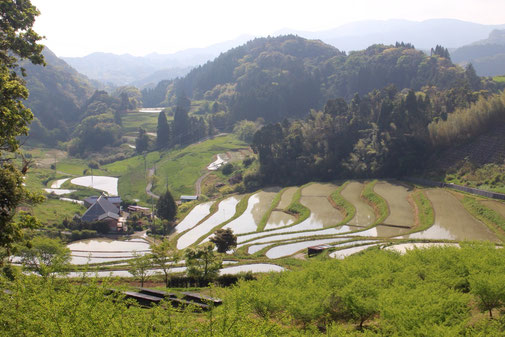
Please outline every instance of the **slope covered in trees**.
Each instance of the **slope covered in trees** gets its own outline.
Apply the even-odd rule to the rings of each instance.
[[[30,94],[25,105],[31,109],[35,117],[34,121],[31,128],[31,137],[40,140],[53,138],[64,139],[70,131],[68,128],[77,122],[81,119],[81,110],[87,100],[92,94],[94,90],[89,80],[60,59],[45,46],[43,52],[46,62],[46,66],[34,65],[27,62],[21,64],[26,69],[27,77],[25,78]]]
[[[144,95],[154,104],[174,104],[176,96],[182,93],[195,100],[203,99],[218,102],[220,107],[227,112],[229,124],[244,119],[254,120],[261,118],[268,122],[277,122],[287,118],[296,118],[306,116],[310,109],[321,109],[328,100],[339,97],[349,100],[357,93],[363,95],[391,84],[395,85],[398,89],[408,88],[418,90],[425,86],[433,86],[443,89],[469,85],[464,69],[454,65],[447,56],[434,52],[430,57],[407,43],[397,43],[393,45],[373,45],[364,50],[352,52],[348,55],[318,40],[309,40],[291,35],[272,38],[258,38],[222,54],[213,61],[194,69],[185,77],[157,88],[156,100],[151,93],[146,91]]]

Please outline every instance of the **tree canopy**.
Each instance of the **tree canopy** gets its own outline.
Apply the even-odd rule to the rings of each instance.
[[[31,226],[35,223],[33,219],[28,219],[17,223],[13,220],[17,207],[20,203],[37,199],[23,187],[23,176],[29,167],[29,163],[25,162],[24,166],[20,169],[15,166],[12,159],[19,147],[18,136],[27,134],[29,124],[33,118],[31,111],[23,105],[23,101],[27,99],[28,93],[24,82],[17,74],[17,69],[24,75],[24,68],[19,68],[18,63],[20,59],[26,59],[35,64],[44,64],[42,53],[43,46],[37,43],[41,38],[32,28],[39,11],[27,0],[20,0],[16,1],[0,1],[0,8],[0,65],[0,125],[0,257],[10,254],[13,242],[21,240],[23,227]],[[0,264],[4,261],[2,257]]]

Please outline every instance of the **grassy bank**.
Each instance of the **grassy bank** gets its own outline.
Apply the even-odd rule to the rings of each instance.
[[[356,210],[356,209],[353,204],[348,201],[340,194],[347,185],[350,182],[347,182],[342,185],[334,192],[332,193],[330,197],[334,204],[338,209],[344,212],[344,218],[341,223],[344,224],[348,223],[355,216]]]
[[[373,225],[377,225],[383,223],[385,219],[389,216],[389,208],[387,202],[380,196],[374,192],[374,187],[378,180],[375,180],[367,184],[366,184],[362,192],[361,196],[374,210],[376,214],[376,220]]]

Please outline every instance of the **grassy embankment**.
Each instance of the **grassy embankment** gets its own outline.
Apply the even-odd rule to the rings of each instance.
[[[272,212],[276,209],[280,202],[282,197],[282,195],[287,188],[285,188],[278,192],[272,201],[270,206],[263,215],[257,228],[257,232],[261,232],[265,230],[264,229]]]
[[[367,184],[366,184],[362,192],[361,197],[374,209],[376,216],[376,221],[371,225],[373,226],[377,225],[382,224],[384,220],[388,217],[390,212],[389,207],[385,199],[380,196],[374,192],[374,187],[378,180],[375,180]]]
[[[345,224],[352,220],[355,215],[356,211],[355,206],[344,198],[341,194],[343,190],[349,182],[348,181],[343,184],[335,191],[330,195],[329,200],[333,202],[334,206],[344,213],[344,218],[341,222],[341,224]]]
[[[425,230],[433,225],[434,221],[434,212],[433,207],[430,201],[425,194],[422,189],[417,189],[412,196],[418,211],[419,223],[418,228],[417,226],[416,231],[421,231]]]
[[[468,212],[488,226],[501,240],[505,242],[505,218],[493,210],[485,206],[481,203],[475,198],[468,196],[464,196],[461,201],[463,205]]]

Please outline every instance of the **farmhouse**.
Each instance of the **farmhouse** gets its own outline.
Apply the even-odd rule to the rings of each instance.
[[[102,221],[107,223],[110,231],[112,232],[125,231],[127,230],[125,222],[125,218],[120,216],[120,209],[115,205],[105,196],[102,195],[96,199],[96,200],[81,217],[81,221],[91,223],[91,222]]]
[[[121,197],[117,196],[113,197],[103,197],[106,199],[111,203],[118,208],[120,208],[121,201],[122,203]],[[90,207],[91,206],[98,200],[99,196],[94,196],[84,199],[84,204],[86,207]]]

